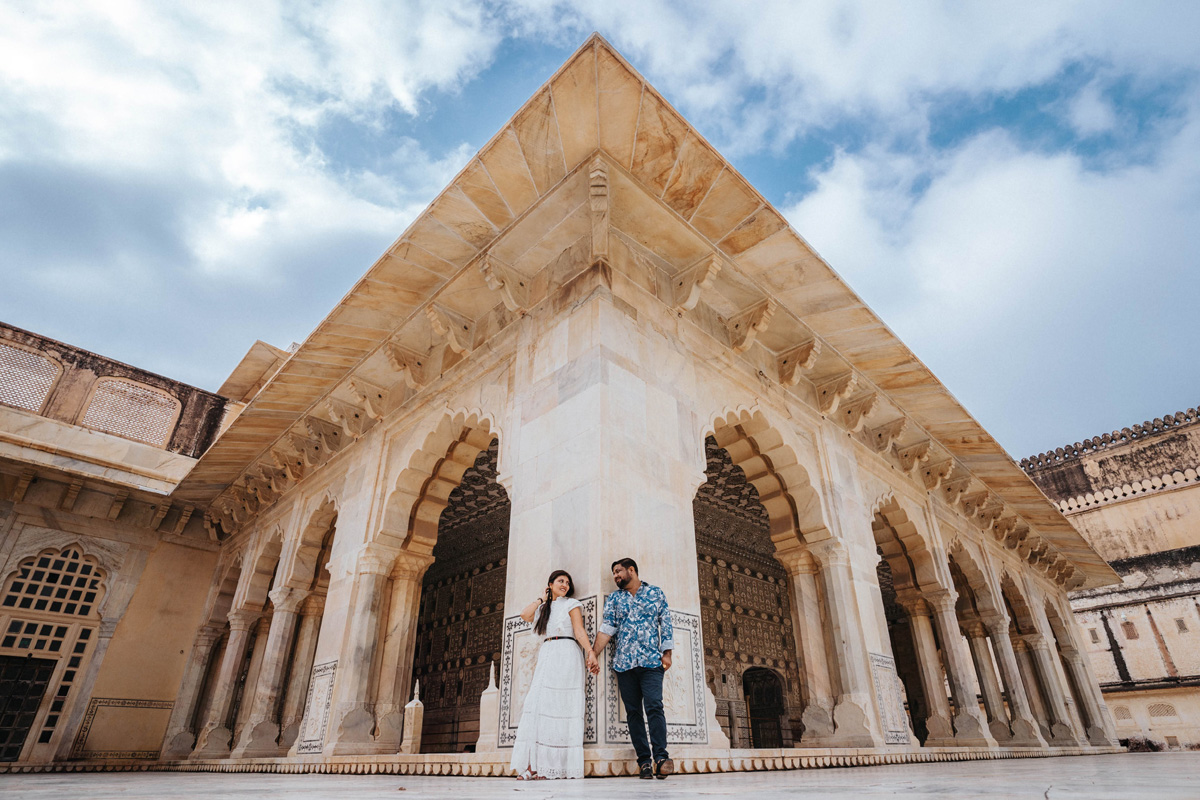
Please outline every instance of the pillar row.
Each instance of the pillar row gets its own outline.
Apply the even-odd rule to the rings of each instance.
[[[229,637],[216,675],[207,717],[198,735],[195,749],[190,756],[194,759],[224,758],[228,756],[232,734],[230,718],[236,685],[251,637],[252,630],[262,612],[245,609],[236,609],[229,614]]]
[[[300,619],[293,649],[292,664],[287,681],[287,687],[280,716],[280,727],[279,744],[280,754],[288,753],[299,737],[305,711],[305,704],[318,642],[326,595],[313,593],[306,598],[299,608]]]
[[[173,760],[185,758],[191,753],[196,742],[196,715],[200,702],[205,677],[208,671],[213,652],[223,633],[223,627],[207,623],[200,628],[194,640],[164,739],[164,743],[160,757],[164,760]]]
[[[1047,746],[1038,728],[1034,714],[1009,633],[1009,620],[1003,616],[984,617],[983,623],[989,634],[1001,679],[1007,692],[1010,714],[1009,727],[1012,736],[1007,743],[1012,746]]]
[[[1060,746],[1070,746],[1078,743],[1070,724],[1066,711],[1064,689],[1055,670],[1049,645],[1043,635],[1034,633],[1023,636],[1040,683],[1045,693],[1046,707],[1051,743]]]
[[[996,747],[996,741],[987,731],[979,711],[970,656],[959,627],[955,606],[955,598],[948,592],[941,592],[932,596],[931,605],[935,622],[940,636],[949,685],[956,708],[953,722],[956,744],[960,746],[983,747]]]
[[[232,755],[236,757],[258,758],[278,755],[280,727],[277,712],[288,660],[297,625],[298,609],[308,593],[288,587],[279,587],[269,593],[274,609],[262,649],[263,653],[251,696],[249,680],[247,684],[247,695],[242,704],[247,709],[238,744]]]
[[[927,735],[924,746],[955,746],[954,732],[951,724],[949,703],[945,691],[945,681],[931,620],[932,612],[926,601],[918,594],[911,592],[897,597],[898,602],[908,614],[921,684],[928,712],[926,721]]]
[[[831,684],[828,653],[826,649],[818,584],[819,567],[808,550],[795,550],[776,554],[786,567],[792,591],[798,646],[802,663],[805,706],[802,717],[804,732],[801,740],[804,745],[814,746],[826,743],[834,734],[833,713],[835,701]]]

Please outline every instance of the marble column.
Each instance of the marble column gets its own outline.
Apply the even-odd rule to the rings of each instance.
[[[805,707],[802,717],[804,731],[801,741],[803,745],[819,746],[827,742],[834,732],[833,717],[834,700],[829,671],[829,660],[826,648],[821,605],[817,582],[819,568],[809,551],[800,549],[784,554],[776,554],[786,567],[792,589],[794,620],[802,665]]]
[[[236,685],[251,637],[253,628],[262,612],[245,609],[237,609],[229,614],[229,637],[214,682],[214,686],[206,720],[197,738],[197,744],[190,757],[194,759],[209,759],[228,757],[232,733],[229,726]]]
[[[975,620],[965,624],[964,629],[983,697],[989,729],[998,743],[1005,744],[1012,737],[1009,720],[991,652],[988,645],[986,628],[981,621]]]
[[[1081,654],[1073,647],[1063,647],[1062,652],[1062,660],[1069,673],[1069,677],[1078,689],[1076,695],[1083,712],[1087,742],[1097,746],[1108,746],[1112,744],[1104,730],[1102,712],[1094,693],[1089,691],[1091,682],[1084,665]]]
[[[927,737],[923,745],[928,747],[955,746],[949,703],[945,691],[945,679],[931,621],[932,611],[927,602],[919,594],[911,593],[896,598],[908,614],[922,689],[928,714],[926,719]]]
[[[1046,743],[1041,734],[1031,705],[1030,695],[1027,691],[1009,633],[1010,620],[1002,616],[984,617],[983,622],[989,633],[999,672],[1007,694],[1010,713],[1010,730],[1013,736],[1006,744],[1010,746],[1045,747]],[[1029,691],[1036,691],[1036,686]]]
[[[333,755],[351,755],[376,753],[378,747],[374,738],[375,718],[373,711],[373,677],[386,587],[394,556],[380,548],[366,547],[358,554],[353,595],[338,664],[337,695],[334,705],[334,735],[325,745],[325,753]]]
[[[1029,647],[1019,635],[1012,635],[1011,641],[1023,684],[1030,702],[1033,715],[1038,727],[1039,734],[1048,746],[1052,744],[1049,717],[1046,705],[1045,694],[1041,686]]]
[[[248,709],[237,746],[231,756],[250,758],[277,756],[279,749],[278,739],[280,732],[277,713],[287,663],[297,625],[298,610],[307,593],[290,587],[279,587],[269,593],[274,608],[268,632],[264,637],[263,653],[251,695],[249,680],[242,706]]]
[[[300,620],[293,648],[292,664],[287,680],[287,686],[280,716],[279,753],[283,754],[289,751],[297,739],[302,725],[310,680],[318,642],[325,601],[324,594],[310,594],[299,607]]]
[[[832,640],[836,651],[832,660],[837,680],[837,695],[833,713],[834,733],[826,745],[840,747],[868,747],[883,746],[882,738],[873,732],[868,719],[868,710],[873,708],[871,697],[873,689],[858,612],[848,551],[841,542],[827,541],[814,546],[812,550],[819,563],[829,614]]]
[[[1067,715],[1063,687],[1059,680],[1059,675],[1054,666],[1050,647],[1044,636],[1035,633],[1023,636],[1045,695],[1046,707],[1051,743],[1060,746],[1075,745],[1079,743],[1072,729]]]
[[[947,591],[930,595],[929,600],[942,645],[942,652],[955,709],[953,721],[955,742],[960,746],[979,747],[996,747],[997,743],[987,730],[979,710],[973,670],[969,654],[958,624],[954,598]]]
[[[261,616],[255,626],[251,655],[242,689],[241,695],[237,702],[232,742],[238,742],[242,735],[259,679],[266,650],[273,612]]]
[[[375,710],[378,725],[377,752],[399,753],[403,730],[404,700],[411,684],[413,660],[423,575],[433,560],[432,556],[405,551],[397,556],[391,572],[391,583],[383,645],[383,653],[379,690]]]
[[[205,678],[213,652],[223,633],[222,627],[207,623],[199,629],[193,644],[168,725],[160,758],[164,760],[173,760],[185,758],[191,753],[196,741],[195,724]]]

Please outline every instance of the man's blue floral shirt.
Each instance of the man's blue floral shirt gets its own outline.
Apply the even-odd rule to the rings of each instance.
[[[635,596],[622,589],[607,596],[600,631],[615,639],[614,671],[623,672],[637,667],[654,668],[662,665],[661,652],[673,649],[673,628],[665,592],[657,587],[643,581]]]

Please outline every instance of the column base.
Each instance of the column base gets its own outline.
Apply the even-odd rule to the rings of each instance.
[[[374,715],[363,706],[356,706],[343,714],[337,727],[334,740],[325,746],[325,753],[334,756],[351,755],[371,755],[396,751],[380,749],[389,745],[382,744],[374,737],[375,723]]]
[[[1079,744],[1069,726],[1063,723],[1052,723],[1050,730],[1050,734],[1047,741],[1054,746],[1064,746],[1066,747],[1075,746]]]
[[[862,705],[850,698],[842,698],[836,705],[833,712],[834,732],[827,745],[831,747],[876,747],[882,744],[871,734],[867,716]]]
[[[193,752],[197,738],[190,730],[177,732],[174,736],[169,737],[160,754],[160,759],[165,761],[186,759]]]
[[[927,735],[924,746],[956,746],[953,726],[948,718],[939,714],[935,714],[926,718],[925,722]]]
[[[980,718],[970,713],[960,713],[952,720],[955,731],[954,740],[959,747],[984,747],[993,748],[997,746],[997,741],[987,733]]]
[[[801,739],[801,744],[805,746],[824,746],[833,739],[835,731],[832,716],[826,708],[810,703],[803,711],[801,719],[804,729]]]
[[[218,759],[227,758],[230,753],[230,745],[233,735],[232,731],[223,725],[203,729],[198,737],[196,747],[190,755],[190,759]]]
[[[281,747],[278,741],[280,732],[279,725],[268,720],[252,721],[247,722],[243,729],[243,734],[238,744],[231,753],[231,758],[258,758],[275,757],[279,755]]]
[[[1088,743],[1094,746],[1103,747],[1113,746],[1114,742],[1110,740],[1105,732],[1099,726],[1090,726],[1087,731],[1087,739]]]
[[[303,720],[293,720],[281,726],[281,731],[278,739],[279,751],[280,755],[287,755],[298,739],[301,726]]]
[[[1012,737],[1004,745],[1010,747],[1048,747],[1047,743],[1039,731],[1038,727],[1028,720],[1018,718],[1012,722]]]
[[[1012,733],[1008,724],[998,719],[989,722],[988,729],[992,737],[996,740],[997,744],[1002,746],[1008,744],[1012,738]]]

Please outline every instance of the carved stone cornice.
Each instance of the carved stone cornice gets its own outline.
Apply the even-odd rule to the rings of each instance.
[[[696,307],[704,291],[712,288],[714,280],[723,267],[723,261],[718,255],[714,254],[699,263],[682,271],[673,280],[673,306],[676,312],[690,311]]]
[[[446,307],[431,303],[425,307],[425,314],[433,330],[435,336],[444,340],[449,349],[461,355],[468,355],[474,348],[475,321]]]
[[[354,375],[346,385],[355,396],[360,406],[370,418],[378,421],[382,419],[386,411],[387,390]]]
[[[909,425],[909,420],[904,416],[868,430],[868,438],[873,448],[878,452],[887,452],[904,433]]]
[[[359,439],[373,423],[372,419],[363,408],[329,397],[324,401],[323,406],[333,422],[341,425],[344,432],[353,439]]]
[[[478,260],[478,267],[488,287],[499,294],[503,303],[509,311],[520,314],[525,314],[531,304],[528,286],[523,278],[489,254],[484,253]]]
[[[921,469],[922,479],[927,490],[932,491],[940,487],[943,481],[948,478],[952,472],[954,467],[954,463],[952,459],[946,459],[935,463],[927,465]],[[923,459],[927,460],[929,457],[928,451]]]
[[[419,353],[395,342],[389,342],[384,349],[385,354],[393,369],[400,373],[406,385],[412,390],[421,390],[432,378],[428,355]]]
[[[902,447],[897,445],[894,450],[902,470],[911,473],[920,464],[929,459],[931,441],[927,439]]]
[[[864,426],[867,418],[878,407],[879,399],[878,393],[872,391],[843,402],[838,410],[838,415],[843,427],[852,432],[859,432]]]
[[[319,442],[327,454],[331,455],[338,452],[345,446],[347,438],[339,425],[312,415],[308,415],[303,418],[303,427],[315,441]]]

